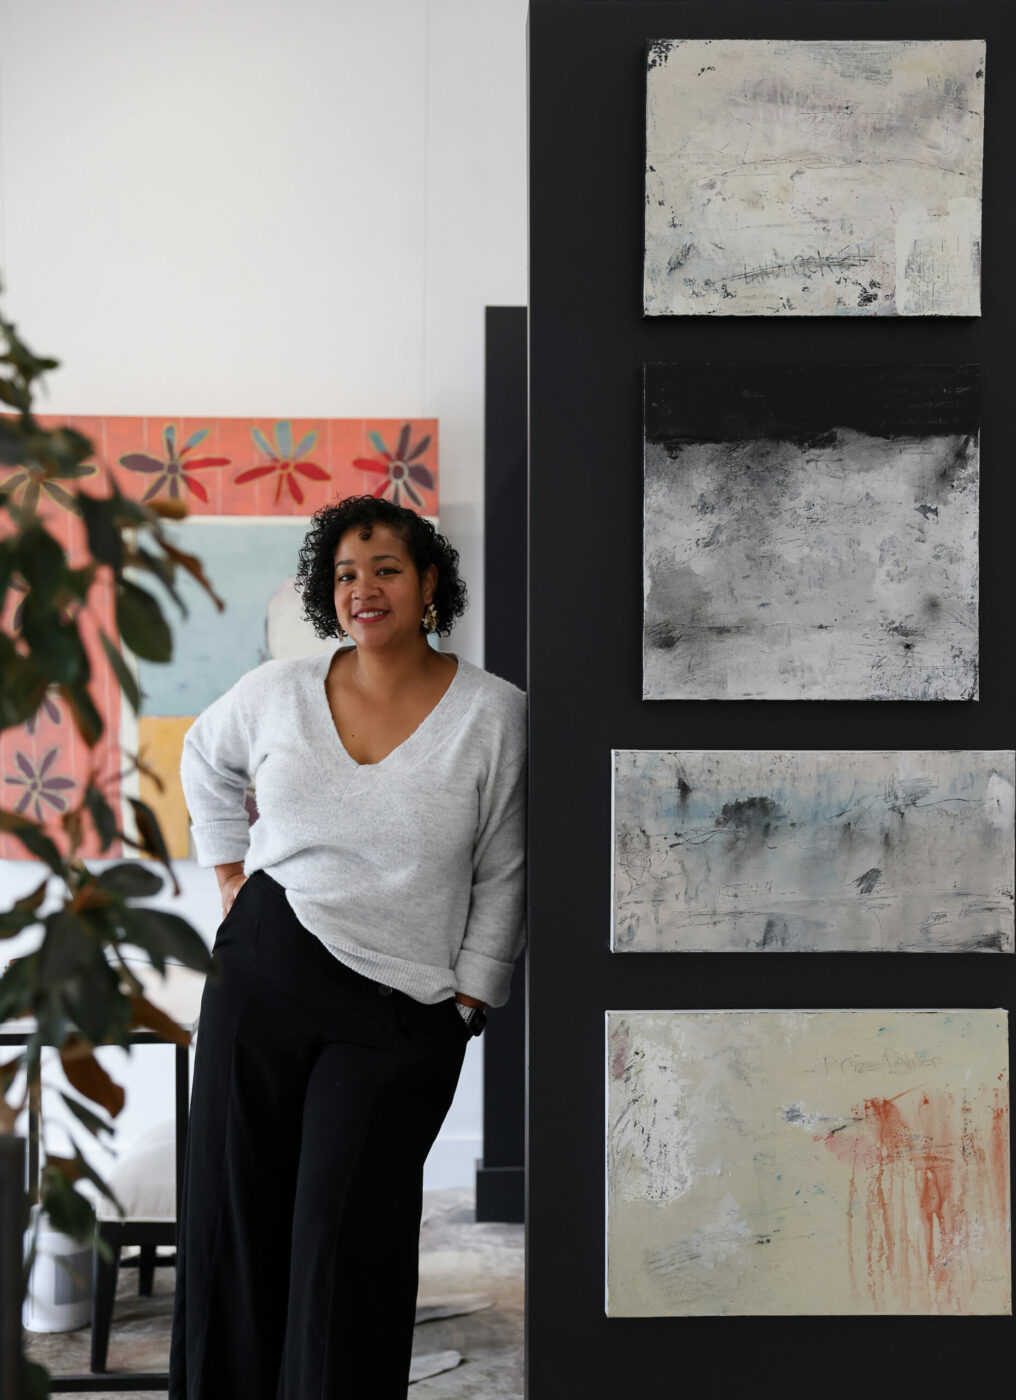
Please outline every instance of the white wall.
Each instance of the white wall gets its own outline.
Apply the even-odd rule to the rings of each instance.
[[[87,0],[1,0],[0,5],[0,253],[5,309],[35,349],[62,359],[42,407],[46,412],[137,415],[432,416],[439,418],[441,526],[459,549],[473,605],[448,644],[470,660],[482,662],[483,307],[525,303],[525,0]],[[428,1166],[428,1185],[469,1184],[481,1138],[481,1052],[472,1046],[457,1098]],[[120,1070],[129,1095],[118,1136],[125,1146],[171,1103],[172,1054],[146,1048]],[[185,912],[212,937],[217,909],[208,873],[181,862]],[[28,870],[0,862],[0,907],[21,890]]]

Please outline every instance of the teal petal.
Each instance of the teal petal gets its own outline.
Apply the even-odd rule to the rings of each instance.
[[[291,456],[292,439],[291,426],[289,420],[283,420],[275,423],[275,436],[280,456],[284,460],[289,460]]]
[[[313,447],[316,441],[318,435],[316,431],[306,433],[293,452],[292,456],[292,460],[297,461],[301,460]]]
[[[368,434],[369,440],[376,450],[387,455],[388,451],[383,438],[378,432],[373,431]]]
[[[198,445],[208,436],[210,429],[206,428],[194,433],[188,438],[182,449],[184,451],[188,450]]]
[[[271,446],[261,431],[256,427],[251,429],[251,435],[256,445],[260,450],[263,453],[273,461],[278,460],[276,449]]]

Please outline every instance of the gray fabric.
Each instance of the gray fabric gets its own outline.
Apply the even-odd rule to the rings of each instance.
[[[379,764],[359,765],[348,755],[335,728],[324,687],[331,655],[270,661],[248,673],[200,715],[185,737],[181,774],[200,866],[242,861],[247,876],[261,868],[283,885],[296,916],[335,956],[354,970],[430,1004],[460,992],[498,1007],[507,1000],[512,966],[524,940],[525,697],[517,688],[459,658],[456,674],[441,701],[410,736]],[[249,829],[243,791],[250,780],[255,782],[259,818]]]

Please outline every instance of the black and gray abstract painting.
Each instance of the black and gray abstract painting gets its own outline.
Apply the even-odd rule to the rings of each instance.
[[[978,366],[773,366],[648,364],[644,381],[644,699],[786,699],[975,700],[978,692],[978,519],[980,371]]]
[[[619,750],[613,754],[613,950],[617,952],[1013,952],[1014,751],[707,751]]]

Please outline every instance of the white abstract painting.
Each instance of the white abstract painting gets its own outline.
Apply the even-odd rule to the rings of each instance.
[[[1001,1010],[607,1012],[607,1311],[610,1317],[720,1315],[1008,1314],[1011,1310],[1007,1012]]]
[[[980,257],[985,43],[978,40],[867,41],[737,40],[660,40],[649,47],[647,80],[644,308],[647,315],[980,315]]]
[[[1014,943],[1014,751],[618,751],[613,754],[613,854],[612,949],[617,952],[1013,952]]]

